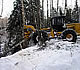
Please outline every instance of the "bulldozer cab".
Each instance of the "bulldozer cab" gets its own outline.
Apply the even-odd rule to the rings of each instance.
[[[64,28],[65,20],[65,16],[57,16],[52,18],[51,19],[51,24],[52,28],[58,32],[61,32],[65,29],[67,28]]]

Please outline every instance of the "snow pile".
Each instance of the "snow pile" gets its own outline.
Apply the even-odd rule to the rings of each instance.
[[[55,40],[49,40],[51,41],[46,44],[48,45],[44,50],[40,50],[37,48],[40,48],[36,45],[37,46],[33,46],[29,48],[22,50],[18,52],[13,55],[1,58],[0,61],[0,70],[80,70],[80,60],[79,62],[80,56],[80,48],[79,44],[76,44],[65,41],[66,42]]]

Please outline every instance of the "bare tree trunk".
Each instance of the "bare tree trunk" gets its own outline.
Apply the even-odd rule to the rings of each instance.
[[[36,0],[37,10],[37,25],[38,33],[39,35],[40,23],[40,2]]]
[[[49,16],[48,5],[48,0],[47,1],[47,27],[49,22],[48,23],[49,18],[48,20],[49,17],[48,14]]]
[[[30,0],[30,24],[32,24],[32,0]]]
[[[65,0],[65,10],[67,6],[67,0]]]
[[[23,47],[25,47],[29,44],[28,43],[27,39],[24,39],[24,30],[25,20],[24,9],[24,5],[23,1],[25,0],[21,0],[22,6],[22,14],[23,26],[23,39],[26,41],[23,43]]]
[[[79,24],[80,22],[80,7],[79,9]]]
[[[76,0],[76,4],[77,12],[77,19],[76,17],[78,24],[79,22],[79,12],[78,14],[79,10],[78,5],[78,0]]]
[[[52,13],[51,1],[51,0],[50,1],[50,18]]]
[[[59,5],[58,7],[59,3],[59,0],[57,0],[57,15],[58,17],[58,13]]]
[[[53,0],[52,1],[52,9],[53,7]]]
[[[21,0],[22,4],[22,15],[23,27],[23,39],[24,37],[24,30],[25,20],[24,9],[24,5],[23,1],[25,0]]]
[[[53,17],[53,0],[50,0],[50,17]]]
[[[67,6],[67,0],[65,0],[65,12],[64,12],[66,16]]]
[[[44,26],[44,0],[42,0],[42,22]]]

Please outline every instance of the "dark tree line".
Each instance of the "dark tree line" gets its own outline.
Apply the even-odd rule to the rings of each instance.
[[[64,12],[61,8],[63,7],[59,7],[57,2],[57,8],[53,7],[52,6],[51,13],[51,17],[58,16],[66,16],[66,20],[65,18],[67,24],[68,23],[79,23],[79,10],[78,1],[77,0],[75,1],[75,5],[73,9],[72,8],[68,8],[67,5],[67,0],[65,0],[65,10]],[[58,1],[60,0],[56,0]],[[53,5],[53,4],[52,3],[52,5]]]
[[[23,27],[23,23],[22,16],[23,18],[22,13],[22,5],[21,0],[17,0],[13,3],[14,5],[14,10],[13,10],[11,15],[10,16],[8,20],[9,20],[7,25],[8,27],[7,26],[8,38],[8,45],[7,43],[8,47],[12,47],[13,45],[18,43],[19,42],[23,39],[23,34],[22,36],[23,31],[22,33]],[[23,1],[24,5],[24,10],[25,20],[25,24],[34,25],[35,29],[36,28],[40,27],[41,15],[41,11],[40,7],[41,9],[40,1],[38,0],[25,0]]]
[[[13,42],[14,41],[14,43],[17,43],[23,38],[22,33],[23,24],[21,23],[23,23],[22,18],[22,8],[21,1],[20,0],[16,0],[14,3],[14,10],[13,10],[11,15],[10,16],[8,20],[9,20],[7,25],[9,26],[7,28],[9,41],[8,42],[8,46],[11,46]],[[13,40],[13,39],[14,39],[14,40]]]

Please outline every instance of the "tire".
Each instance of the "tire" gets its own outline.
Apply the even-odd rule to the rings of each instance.
[[[35,32],[33,35],[32,39],[35,45],[39,42],[39,41],[44,42],[47,40],[48,40],[48,34],[44,31],[39,31],[41,37],[39,39],[38,32]]]
[[[77,38],[77,35],[75,31],[71,29],[67,29],[63,31],[61,35],[63,40],[65,39],[67,41],[72,42],[76,42]]]
[[[38,34],[37,32],[34,32],[31,38],[32,38],[33,43],[36,45],[38,42],[37,38]]]

